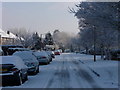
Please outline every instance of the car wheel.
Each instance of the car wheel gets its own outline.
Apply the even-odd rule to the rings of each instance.
[[[16,75],[17,80],[16,78],[16,83],[14,84],[18,85],[21,85],[23,82],[22,77],[20,73],[18,73],[17,77]]]
[[[39,68],[38,66],[37,73],[39,73]]]
[[[35,76],[37,73],[38,67],[37,70],[36,69],[33,73]]]
[[[51,63],[49,62],[46,63],[47,65]]]
[[[33,75],[36,75],[37,73],[37,71],[35,71],[34,70]]]
[[[24,82],[28,80],[28,75],[27,73],[24,81]]]

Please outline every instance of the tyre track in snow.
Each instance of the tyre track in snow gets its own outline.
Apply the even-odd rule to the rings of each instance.
[[[58,60],[57,58],[57,61],[60,61],[57,63],[59,63],[57,67],[57,69],[54,74],[54,76],[50,79],[48,83],[47,88],[49,88],[57,86],[57,88],[71,88],[70,83],[69,85],[70,81],[70,77],[68,69],[68,67],[66,67],[67,62],[66,61],[66,57],[65,59],[64,55],[59,56],[62,57]],[[55,86],[55,84],[56,84],[56,85]]]
[[[73,64],[71,59],[73,59],[68,56],[67,58],[68,64],[67,62],[67,67],[69,67],[70,79],[71,83],[70,83],[73,88],[84,88],[88,85],[85,85],[82,81],[81,83],[82,79],[83,78],[80,78],[77,74],[76,76],[76,72],[78,68],[74,65]]]
[[[46,77],[47,80],[45,84],[44,83],[44,88],[59,88],[60,87],[58,83],[56,81],[58,80],[55,80],[55,75],[54,74],[59,71],[59,67],[61,63],[59,61],[60,57],[57,56],[56,58],[58,59],[55,59],[52,63],[51,62],[52,66],[47,68],[51,69],[51,71],[52,75],[49,75],[48,80]],[[56,62],[55,64],[53,63]],[[57,84],[57,85],[56,86],[56,84]]]
[[[85,87],[94,88],[100,88],[96,83],[91,75],[82,68],[84,67],[81,67],[81,65],[79,61],[76,61],[74,56],[71,55],[73,54],[63,54],[58,58],[60,59],[56,59],[57,65],[55,67],[57,66],[57,68],[53,74],[51,78],[50,76],[45,86],[47,88],[87,88]],[[85,85],[84,83],[85,81]],[[75,82],[72,82],[73,81]]]
[[[74,68],[73,72],[74,70],[74,73],[77,73],[75,74],[83,79],[81,80],[87,81],[85,82],[89,82],[88,83],[91,87],[92,88],[100,88],[99,84],[98,86],[97,84],[93,78],[89,73],[90,72],[87,72],[82,66],[81,68],[82,64],[78,63],[80,62],[75,60],[77,59],[73,59],[75,58],[70,55],[71,56],[72,64],[73,62],[74,66],[72,66],[77,68]]]

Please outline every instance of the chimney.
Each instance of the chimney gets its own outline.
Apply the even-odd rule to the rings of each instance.
[[[10,31],[7,31],[7,34],[10,34]]]

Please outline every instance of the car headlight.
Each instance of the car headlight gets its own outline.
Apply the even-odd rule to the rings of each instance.
[[[27,67],[31,67],[35,66],[34,63],[30,62],[25,62],[25,64]]]

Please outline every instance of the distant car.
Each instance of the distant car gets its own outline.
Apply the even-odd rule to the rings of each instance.
[[[16,52],[12,55],[19,56],[21,59],[22,57],[22,59],[27,67],[28,67],[28,74],[35,74],[39,73],[39,63],[35,56],[34,56],[32,51],[18,51]]]
[[[56,55],[60,55],[60,51],[59,50],[55,50],[54,53]]]
[[[81,50],[80,53],[82,54],[86,54],[87,53],[86,50]]]
[[[62,53],[62,49],[58,49],[59,52]]]
[[[75,51],[76,54],[81,52],[79,52],[79,51]]]
[[[120,60],[120,49],[116,50],[111,50],[110,53],[110,59],[113,60]],[[104,59],[105,59],[109,58],[106,56],[106,54]]]
[[[45,51],[36,51],[38,52],[33,52],[33,53],[36,57],[39,62],[39,64],[49,64],[50,62],[49,57]]]
[[[13,85],[20,85],[25,82],[28,78],[27,71],[28,70],[26,65],[24,63],[22,59],[16,56],[0,56],[1,60],[0,58],[0,77],[2,77],[2,86]]]
[[[71,52],[70,49],[65,49],[65,53],[70,53]]]

